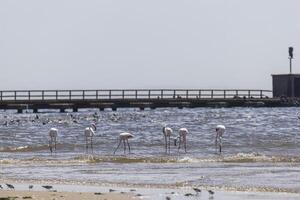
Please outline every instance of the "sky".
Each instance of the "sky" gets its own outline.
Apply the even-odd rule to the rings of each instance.
[[[300,52],[300,0],[150,0],[10,0],[0,0],[0,90],[55,89],[146,89],[168,88],[195,89],[272,89],[272,81],[271,74],[289,73],[288,46],[294,46],[293,73],[300,73]]]

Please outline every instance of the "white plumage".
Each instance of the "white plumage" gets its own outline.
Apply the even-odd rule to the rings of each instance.
[[[170,153],[170,138],[173,132],[173,130],[169,127],[164,126],[163,129],[163,133],[165,141],[165,152],[168,153],[166,152]]]
[[[50,140],[49,143],[49,148],[52,155],[53,149],[54,148],[55,153],[56,151],[56,146],[58,133],[58,129],[54,128],[50,128],[49,133]]]
[[[216,127],[216,131],[215,144],[216,146],[219,145],[219,151],[221,154],[222,148],[222,142],[223,134],[224,134],[226,129],[224,125],[217,125]]]
[[[91,149],[93,153],[93,137],[95,136],[96,126],[93,122],[90,127],[85,128],[84,133],[86,144],[86,152],[88,152],[88,147],[90,142]]]
[[[178,136],[179,140],[179,142],[178,151],[181,147],[182,142],[183,143],[185,151],[186,152],[187,152],[186,149],[186,137],[189,132],[187,128],[180,128],[179,131],[179,138]]]
[[[114,151],[114,155],[115,153],[120,146],[123,140],[124,151],[124,155],[126,151],[126,142],[128,147],[128,149],[130,154],[130,149],[131,151],[128,139],[133,138],[134,136],[133,134],[126,132],[122,132],[124,133],[120,133],[119,138],[119,143],[116,149]]]

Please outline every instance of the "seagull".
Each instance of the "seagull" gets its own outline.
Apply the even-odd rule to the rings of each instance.
[[[13,185],[9,184],[6,183],[7,187],[11,189],[15,189]]]
[[[45,185],[46,186],[41,186],[44,188],[49,190],[53,188],[53,186]]]

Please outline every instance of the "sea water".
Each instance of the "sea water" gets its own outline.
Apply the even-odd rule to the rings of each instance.
[[[76,113],[62,113],[43,111],[37,114],[31,113],[17,114],[11,111],[0,111],[0,178],[4,180],[53,181],[60,183],[97,184],[109,184],[125,186],[170,187],[213,187],[236,191],[278,191],[300,193],[300,129],[299,108],[196,108],[190,109],[163,108],[151,110],[125,109],[99,111],[93,109],[81,110]],[[93,140],[94,144],[94,151],[86,153],[84,131],[91,123],[95,123],[97,127],[96,134]],[[187,138],[187,153],[173,145],[173,141],[178,135],[178,128],[186,127],[189,131]],[[129,140],[131,148],[131,153],[124,153],[122,144],[114,156],[113,152],[119,142],[119,136],[120,132],[130,132],[135,136]],[[220,154],[214,143],[215,135],[215,127],[220,124],[226,125],[226,131],[223,136],[222,153]],[[49,141],[48,131],[52,127],[58,128],[58,139],[57,152],[51,155],[48,145]],[[165,153],[162,129],[166,125],[173,129],[170,155]]]

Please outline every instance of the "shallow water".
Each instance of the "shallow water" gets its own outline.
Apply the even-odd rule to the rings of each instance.
[[[17,114],[10,112],[0,112],[0,162],[1,170],[0,175],[2,179],[43,180],[54,180],[62,182],[82,182],[94,184],[108,183],[122,185],[153,185],[166,187],[183,186],[217,187],[238,190],[281,191],[296,192],[300,194],[300,143],[299,108],[223,108],[171,109],[161,109],[140,111],[135,109],[121,109],[116,112],[91,110],[86,110],[76,113],[38,113],[38,120],[34,113]],[[173,138],[177,137],[177,130],[183,126],[189,129],[187,153],[182,151],[178,152],[177,147],[172,146],[171,155],[166,155],[164,151],[164,141],[162,131],[163,125],[167,125],[175,130]],[[97,131],[94,140],[94,153],[86,154],[83,133],[84,128],[93,122],[97,123]],[[118,143],[118,135],[124,131],[134,133],[134,138],[130,140],[133,153],[124,155],[122,146],[114,156],[113,151]],[[225,124],[226,130],[223,141],[223,153],[219,156],[214,145],[215,126],[219,124]],[[48,147],[48,130],[53,126],[59,129],[57,154],[50,155]]]

